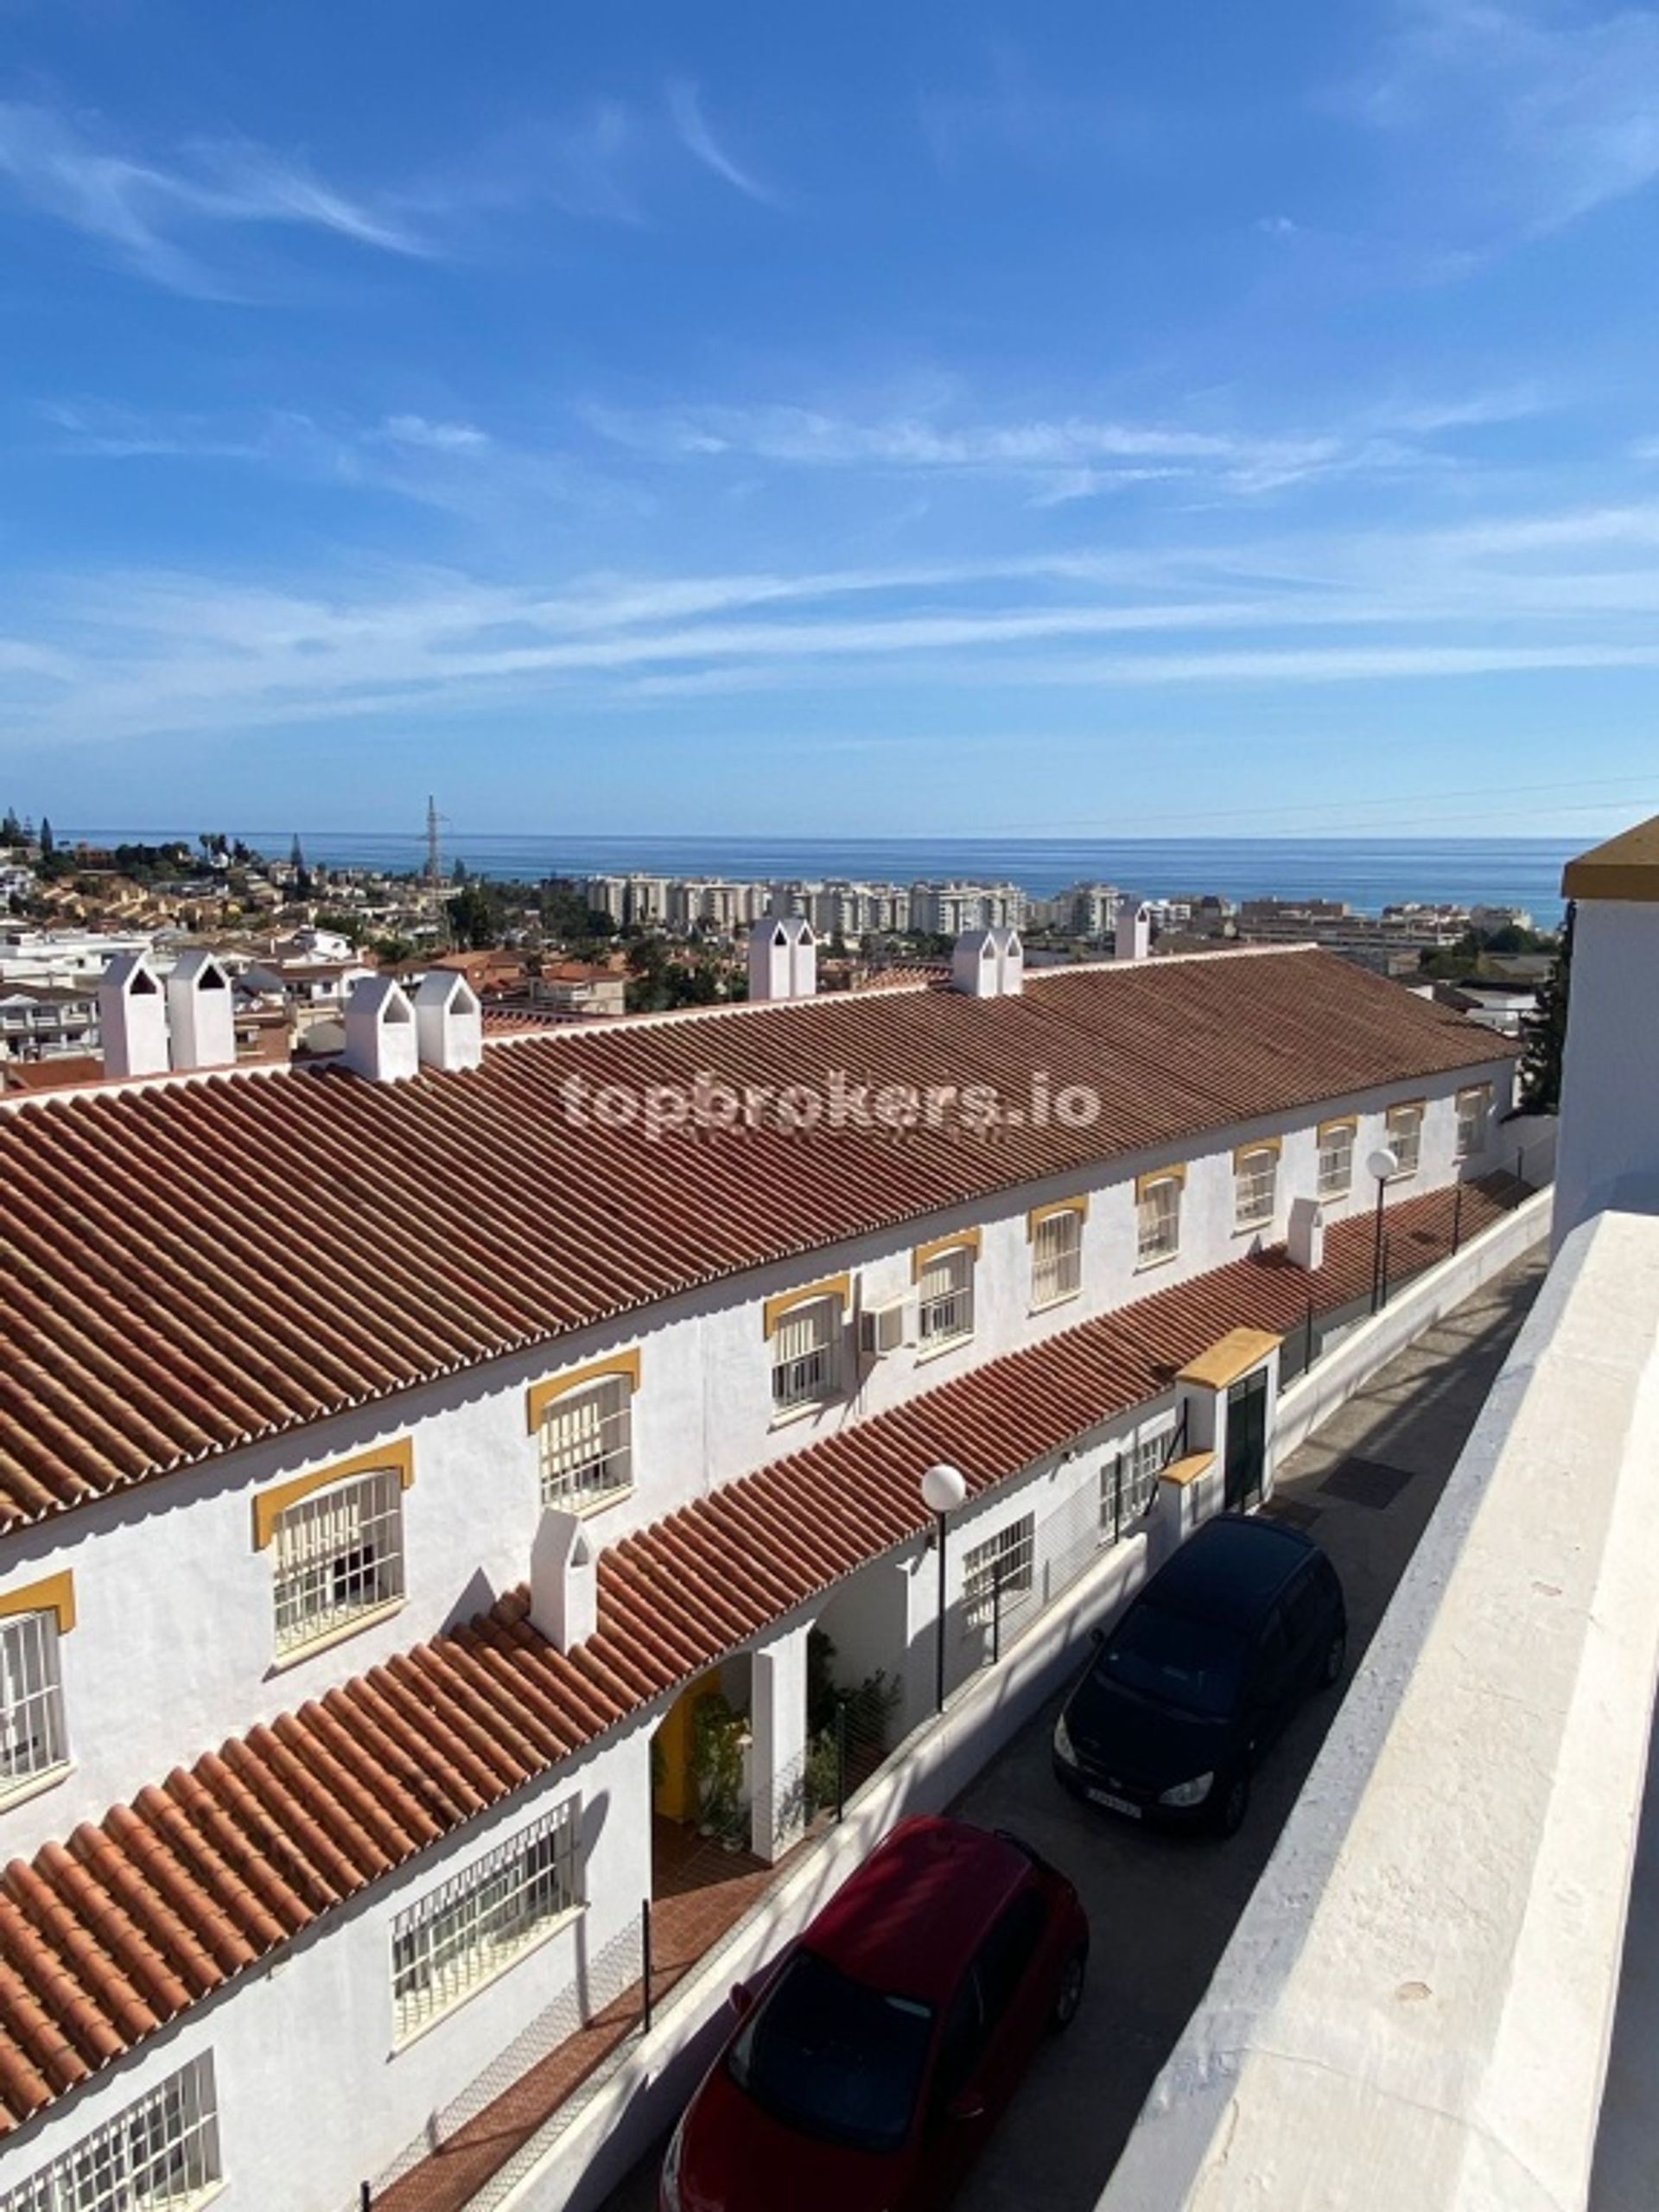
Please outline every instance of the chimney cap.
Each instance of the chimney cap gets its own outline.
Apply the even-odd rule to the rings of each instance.
[[[147,951],[127,951],[117,955],[105,967],[99,980],[101,988],[126,995],[134,992],[145,995],[159,993],[161,986]]]

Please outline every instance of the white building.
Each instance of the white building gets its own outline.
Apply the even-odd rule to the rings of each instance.
[[[982,884],[957,881],[918,881],[911,886],[911,925],[913,929],[956,937],[969,930],[990,927],[1023,928],[1026,917],[1026,893],[1014,883]]]
[[[584,2003],[653,1894],[652,1822],[684,1806],[686,1718],[714,1678],[749,1716],[746,1818],[753,1850],[774,1859],[798,1834],[810,1630],[830,1632],[849,1679],[896,1671],[903,1730],[931,1713],[935,1649],[960,1669],[1120,1539],[1153,1493],[1248,1500],[1268,1478],[1280,1337],[1364,1298],[1378,1145],[1396,1160],[1383,1199],[1402,1249],[1486,1218],[1514,1058],[1501,1039],[1316,951],[1141,962],[1022,976],[1006,929],[989,987],[741,1007],[480,1047],[465,1006],[413,1008],[385,977],[353,1007],[349,1073],[160,1077],[138,1091],[1,1106],[0,1343],[18,1344],[0,1452],[0,1901],[9,1997],[0,2023],[1,2212],[31,2211],[108,2145],[156,2144],[182,2202],[223,2177],[248,2212],[334,2212],[567,1993]],[[938,1621],[918,1476],[946,1458],[968,1478],[947,1541],[946,1620]],[[127,2212],[133,2197],[105,2191],[76,2212]],[[1304,1266],[1262,1256],[1292,1232]]]

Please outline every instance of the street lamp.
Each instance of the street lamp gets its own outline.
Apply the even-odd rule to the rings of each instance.
[[[949,1514],[962,1505],[967,1495],[967,1481],[960,1471],[948,1463],[938,1463],[929,1467],[921,1477],[920,1488],[923,1501],[935,1518],[934,1541],[938,1563],[936,1655],[936,1713],[942,1713],[945,1698],[946,1652],[946,1527]]]
[[[1370,1153],[1366,1161],[1367,1170],[1376,1180],[1376,1198],[1375,1217],[1372,1285],[1370,1311],[1373,1315],[1379,1310],[1382,1294],[1382,1236],[1385,1185],[1399,1173],[1400,1164],[1397,1154],[1388,1147],[1379,1147]]]

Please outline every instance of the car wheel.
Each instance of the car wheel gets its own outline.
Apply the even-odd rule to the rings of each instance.
[[[1080,1944],[1067,1958],[1063,1967],[1051,2014],[1051,2028],[1057,2032],[1062,2031],[1072,2023],[1081,2005],[1085,1982],[1087,1959],[1087,1948]]]
[[[1223,1837],[1231,1837],[1242,1827],[1249,1806],[1251,1792],[1251,1775],[1248,1765],[1241,1765],[1230,1777],[1218,1803],[1216,1823],[1217,1831]]]
[[[1346,1648],[1346,1630],[1339,1630],[1333,1637],[1325,1652],[1320,1675],[1321,1686],[1327,1688],[1334,1687],[1341,1676],[1345,1662]]]

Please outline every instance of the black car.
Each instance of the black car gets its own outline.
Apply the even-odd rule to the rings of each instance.
[[[1204,1524],[1154,1574],[1105,1637],[1062,1712],[1053,1738],[1054,1770],[1069,1789],[1090,1802],[1131,1818],[1234,1833],[1246,1815],[1255,1764],[1310,1690],[1335,1684],[1344,1669],[1347,1623],[1342,1587],[1327,1556],[1300,1532],[1271,1521],[1229,1513]]]

